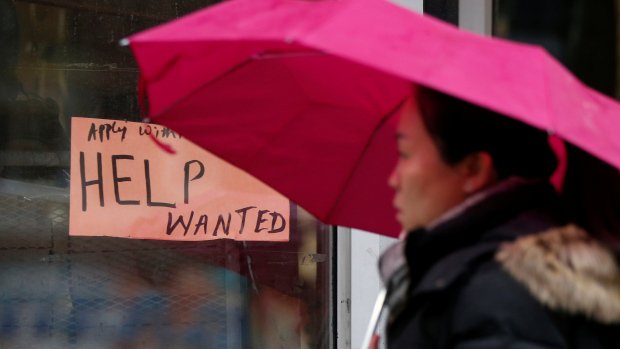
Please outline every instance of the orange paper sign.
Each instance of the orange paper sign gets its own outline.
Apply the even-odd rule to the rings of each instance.
[[[73,117],[72,122],[71,150],[70,235],[89,236],[109,236],[130,238],[192,241],[198,240],[229,239],[252,241],[288,241],[290,224],[290,205],[288,200],[263,183],[188,141],[169,129],[158,125],[119,121]],[[170,146],[175,153],[165,151],[156,141]]]

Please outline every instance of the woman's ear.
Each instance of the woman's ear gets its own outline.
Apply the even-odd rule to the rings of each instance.
[[[485,152],[478,152],[468,155],[459,165],[459,170],[463,177],[463,191],[467,194],[472,194],[480,191],[497,182],[496,172],[494,166],[493,159],[489,153]]]

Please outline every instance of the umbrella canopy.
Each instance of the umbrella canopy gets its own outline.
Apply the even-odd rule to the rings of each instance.
[[[188,138],[267,183],[327,223],[349,226],[394,236],[398,232],[386,179],[397,158],[393,132],[397,107],[411,94],[410,83],[421,84],[504,114],[555,134],[611,164],[620,168],[620,104],[585,86],[542,48],[468,33],[435,19],[417,14],[382,0],[334,0],[312,1],[288,0],[232,0],[130,37],[129,41],[141,71],[149,101],[151,119],[176,130]]]

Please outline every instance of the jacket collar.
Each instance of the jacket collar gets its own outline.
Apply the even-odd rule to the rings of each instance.
[[[492,187],[469,198],[461,204],[449,210],[436,220],[430,224],[428,228],[414,230],[409,233],[403,232],[399,240],[383,252],[379,260],[379,270],[381,278],[386,285],[393,274],[407,263],[405,256],[405,247],[407,238],[419,238],[419,236],[415,237],[411,237],[408,235],[418,235],[431,234],[431,231],[437,230],[441,231],[444,223],[455,220],[465,212],[473,209],[487,198],[500,194],[503,192],[513,190],[518,187],[525,185],[531,185],[535,183],[518,177],[512,177]]]
[[[554,219],[547,219],[548,223],[543,220],[539,226],[528,226],[528,220],[517,219],[525,212],[545,209],[544,211],[556,211],[547,208],[556,206],[557,196],[552,187],[545,183],[520,183],[489,194],[483,199],[461,210],[460,213],[442,221],[431,229],[420,229],[409,233],[404,250],[408,267],[411,287],[415,292],[446,286],[460,275],[468,268],[468,264],[503,241],[510,241],[520,235],[538,232],[558,222]]]
[[[380,271],[387,289],[386,305],[390,310],[390,322],[397,318],[411,300],[416,299],[418,295],[439,291],[448,287],[468,271],[474,262],[496,250],[501,242],[513,240],[520,234],[540,231],[556,224],[558,221],[542,210],[531,210],[532,206],[553,207],[558,196],[549,184],[518,181],[510,181],[511,185],[503,185],[479,196],[448,212],[430,229],[420,229],[410,232],[406,239],[395,244],[384,253],[379,262]],[[535,220],[531,217],[536,215],[540,215]]]

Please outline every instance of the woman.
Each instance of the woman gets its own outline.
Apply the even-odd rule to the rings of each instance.
[[[404,107],[399,124],[397,138],[400,158],[388,182],[395,191],[394,203],[399,221],[407,233],[402,242],[394,246],[382,256],[380,266],[388,291],[383,317],[387,319],[388,348],[443,348],[466,349],[509,348],[530,349],[553,348],[620,348],[620,269],[613,253],[575,224],[564,208],[566,201],[555,192],[549,181],[557,163],[546,134],[509,118],[429,89],[419,89]]]

